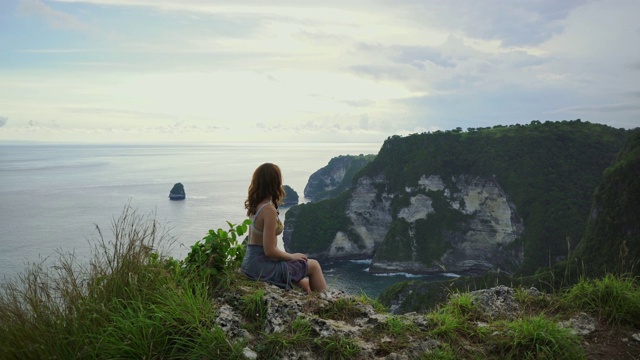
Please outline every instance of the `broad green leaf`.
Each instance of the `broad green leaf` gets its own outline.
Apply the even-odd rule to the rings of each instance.
[[[241,236],[245,233],[246,229],[246,226],[239,226],[235,229],[237,230],[237,234],[240,236]]]

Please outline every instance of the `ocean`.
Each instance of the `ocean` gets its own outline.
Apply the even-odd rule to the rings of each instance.
[[[111,233],[111,222],[120,215],[126,206],[132,207],[139,215],[150,216],[159,221],[176,241],[169,254],[178,260],[185,257],[191,245],[204,236],[209,229],[228,228],[227,222],[240,223],[246,218],[244,204],[251,175],[256,167],[265,162],[277,163],[283,171],[283,182],[296,190],[304,203],[303,191],[310,175],[327,164],[331,158],[341,155],[376,154],[382,144],[370,143],[324,143],[318,144],[266,143],[261,144],[161,145],[86,145],[52,144],[0,145],[0,260],[0,281],[10,281],[30,264],[39,263],[48,266],[61,254],[73,253],[81,261],[89,256],[92,245],[98,239],[98,226],[108,240]],[[411,275],[382,276],[369,274],[367,261],[338,261],[322,263],[329,286],[351,293],[362,293],[375,297],[386,287]],[[167,194],[177,181],[184,185],[187,198],[183,201],[170,201]],[[280,214],[283,220],[286,209]]]

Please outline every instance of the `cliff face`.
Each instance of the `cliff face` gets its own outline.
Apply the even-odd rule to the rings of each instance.
[[[349,188],[354,174],[375,157],[372,155],[361,155],[357,156],[347,155],[332,158],[328,164],[311,175],[304,189],[304,196],[313,201],[318,201],[335,196]]]
[[[372,258],[371,272],[482,272],[491,269],[532,273],[540,267],[563,260],[568,255],[567,238],[574,246],[581,237],[586,226],[593,191],[628,135],[629,131],[577,121],[534,123],[529,125],[499,126],[466,132],[452,131],[389,137],[375,159],[356,173],[350,189],[333,198],[296,207],[286,214],[284,244],[287,251],[308,253],[319,258],[346,259]]]
[[[516,242],[523,230],[522,220],[518,215],[513,204],[494,179],[461,176],[453,179],[448,186],[439,175],[422,176],[416,187],[406,187],[403,191],[390,193],[377,190],[385,187],[384,175],[373,178],[361,177],[352,192],[345,211],[352,225],[345,231],[338,231],[328,250],[328,255],[335,258],[356,257],[373,257],[371,272],[388,272],[401,271],[419,273],[450,271],[459,272],[490,269],[518,264],[522,259],[522,249]],[[349,232],[361,240],[357,243],[349,240]]]
[[[594,192],[593,203],[585,235],[576,251],[577,262],[586,264],[584,271],[591,275],[599,276],[612,272],[623,274],[628,273],[640,275],[640,129],[637,129],[629,138],[626,144],[617,156],[616,160],[612,166],[605,170],[603,179]]]
[[[328,255],[335,258],[362,258],[360,257],[371,258],[387,232],[392,221],[390,210],[390,203],[391,199],[388,194],[378,194],[376,187],[384,184],[384,176],[374,178],[364,177],[360,178],[350,194],[345,213],[351,225],[346,231],[338,231],[328,250]],[[360,241],[354,242],[349,239],[348,233],[355,234]]]

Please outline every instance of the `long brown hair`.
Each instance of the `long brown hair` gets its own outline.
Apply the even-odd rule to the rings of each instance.
[[[251,183],[248,189],[248,197],[245,201],[245,209],[247,209],[247,216],[250,216],[256,213],[258,204],[264,200],[269,199],[277,209],[279,204],[285,196],[285,192],[282,186],[282,176],[280,168],[276,165],[271,163],[264,163],[257,168],[253,174]]]

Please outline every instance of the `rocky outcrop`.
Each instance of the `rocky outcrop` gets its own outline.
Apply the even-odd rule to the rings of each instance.
[[[591,316],[583,312],[582,312],[575,315],[568,320],[559,322],[558,326],[561,328],[568,328],[573,334],[581,336],[585,336],[591,334],[596,328],[596,320]]]
[[[313,173],[310,177],[304,189],[304,196],[311,201],[318,201],[328,198],[333,197],[350,188],[352,178],[356,172],[369,162],[373,160],[374,155],[361,155],[357,156],[347,155],[332,158],[326,166]]]
[[[362,240],[357,244],[349,239],[346,232],[337,232],[328,250],[328,255],[335,258],[370,258],[374,256],[377,249],[387,232],[392,221],[391,208],[391,197],[387,194],[379,194],[377,189],[385,183],[383,175],[375,178],[361,177],[352,192],[345,212],[352,225],[349,230]]]
[[[293,206],[298,204],[299,200],[299,196],[297,192],[291,187],[288,185],[283,185],[283,189],[285,190],[285,197],[283,201],[282,206]]]
[[[258,288],[241,286],[214,300],[219,304],[215,325],[220,326],[229,340],[234,343],[243,342],[249,343],[242,352],[245,359],[257,358],[258,354],[264,358],[266,350],[252,347],[252,343],[260,342],[247,329],[252,321],[251,316],[247,317],[243,304],[246,298],[254,296],[258,290],[261,295],[261,307],[265,311],[256,330],[260,336],[285,336],[291,332],[292,323],[298,321],[308,324],[307,334],[314,344],[336,341],[346,341],[352,348],[352,356],[363,359],[386,358],[418,358],[444,346],[439,340],[416,333],[414,340],[396,349],[388,349],[384,346],[391,341],[390,334],[380,334],[380,330],[390,319],[419,326],[423,331],[427,330],[428,321],[426,315],[414,313],[400,316],[374,310],[373,306],[341,291],[329,291],[309,296],[299,291],[286,291],[265,283],[256,283]],[[311,349],[308,343],[300,346],[288,346],[278,349],[277,357],[289,359],[316,359],[333,358],[326,353]]]
[[[476,305],[485,317],[493,319],[498,319],[500,318],[512,320],[521,315],[522,308],[515,297],[515,293],[514,289],[501,285],[493,288],[474,291],[470,293],[472,297],[472,304]],[[459,296],[459,294],[454,294],[454,297]]]
[[[516,290],[505,285],[464,293],[454,293],[432,312],[413,312],[394,314],[373,306],[373,301],[334,290],[318,294],[306,295],[299,291],[286,291],[262,282],[248,286],[243,285],[230,289],[214,299],[217,309],[215,325],[221,328],[230,343],[241,344],[241,356],[246,359],[269,358],[296,359],[350,358],[365,359],[464,358],[509,358],[514,348],[520,348],[532,357],[559,358],[569,350],[582,354],[580,338],[599,330],[599,322],[588,314],[580,313],[571,316],[557,313],[549,317],[544,316],[545,311],[536,315],[546,326],[538,328],[535,333],[514,334],[507,324],[521,324],[539,310],[528,309],[527,304],[550,304],[549,295],[542,293],[535,288]],[[247,312],[246,303],[260,302],[254,310],[262,315]],[[569,340],[546,348],[548,338]],[[637,354],[636,346],[627,349]],[[637,330],[629,335],[635,340]],[[478,338],[482,341],[468,341]],[[539,350],[534,344],[541,345]]]
[[[186,198],[186,194],[182,183],[175,183],[171,190],[170,191],[169,196],[170,200],[183,200]]]

